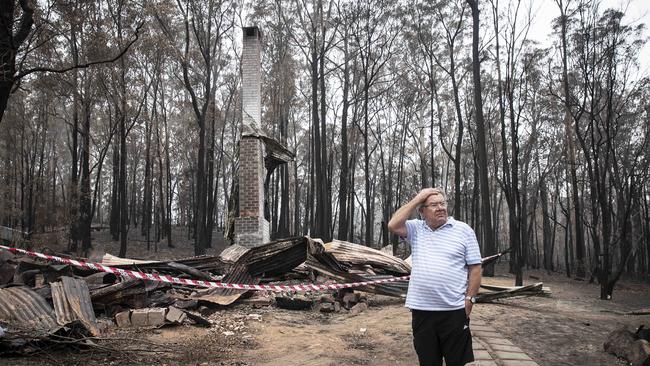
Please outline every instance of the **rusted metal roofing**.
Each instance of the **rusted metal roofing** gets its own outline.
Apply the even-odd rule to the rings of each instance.
[[[51,283],[52,293],[52,298],[58,323],[62,325],[68,324],[74,321],[79,320],[93,335],[97,336],[101,334],[97,324],[88,286],[84,280],[63,276],[60,282]]]
[[[217,256],[196,256],[186,258],[178,259],[171,261],[146,261],[139,263],[133,263],[133,259],[114,257],[112,260],[120,263],[118,264],[110,265],[117,268],[131,269],[141,271],[154,270],[160,273],[178,273],[176,269],[170,267],[168,263],[173,262],[181,264],[203,271],[209,272],[213,274],[222,274],[228,271],[230,264],[226,262]]]
[[[262,246],[253,248],[244,254],[237,263],[244,262],[248,265],[248,271],[251,276],[256,276],[261,275],[268,276],[272,276],[286,273],[302,263],[306,260],[308,251],[308,239],[305,237],[296,237],[287,239],[275,241]]]
[[[306,267],[341,282],[360,282],[369,281],[378,277],[376,276],[363,275],[334,270],[327,266],[320,263],[313,258],[309,258],[305,263]],[[407,287],[402,283],[396,283],[398,282],[362,286],[358,287],[359,290],[368,292],[397,297],[406,297]],[[382,278],[386,278],[386,276],[382,276]]]
[[[239,257],[221,281],[227,283],[250,284],[258,284],[261,277],[284,274],[307,260],[309,239],[305,237],[295,237],[287,239],[275,241],[261,246],[249,249],[242,254],[243,250],[235,249],[227,258]],[[202,291],[194,298],[201,301],[206,301],[222,305],[228,305],[235,301],[246,291],[233,289],[211,289]]]
[[[225,262],[233,264],[237,262],[238,259],[251,249],[237,244],[232,245],[227,247],[219,254],[219,258]]]
[[[411,265],[401,259],[378,250],[364,246],[343,241],[335,240],[324,245],[327,252],[332,254],[337,260],[357,265],[369,265],[376,269],[380,269],[392,274],[399,275],[406,275],[411,273]]]
[[[55,312],[45,299],[29,288],[22,286],[0,289],[0,322],[7,331],[7,333],[14,332],[24,333],[37,339],[52,333],[61,328],[57,322],[55,316]]]

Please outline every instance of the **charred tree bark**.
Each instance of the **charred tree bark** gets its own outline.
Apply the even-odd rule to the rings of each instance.
[[[467,0],[472,10],[473,24],[473,41],[472,45],[473,63],[474,95],[474,99],[476,112],[478,155],[479,179],[481,196],[482,230],[481,229],[484,252],[483,255],[488,256],[496,253],[496,248],[492,223],[488,171],[487,150],[486,137],[487,133],[484,120],[480,73],[479,42],[479,28],[480,21],[478,5],[478,1]],[[490,276],[494,275],[493,266],[488,266],[484,272],[485,276]]]
[[[82,169],[80,193],[79,212],[80,235],[82,242],[82,250],[85,256],[91,248],[91,233],[92,215],[90,184],[90,137],[91,103],[86,96],[83,106],[83,128],[81,134],[83,139],[82,146]],[[86,74],[85,93],[89,93],[90,81],[90,76]]]
[[[349,63],[348,36],[347,31],[343,38],[344,48],[343,86],[341,128],[341,170],[339,178],[339,213],[338,234],[337,236],[339,240],[347,241],[349,228],[348,223],[348,208],[347,204],[348,198],[349,166],[348,133],[347,126],[349,103],[350,76]]]
[[[548,196],[548,192],[544,176],[541,176],[539,184],[539,194],[542,211],[543,243],[543,268],[548,271],[554,271],[553,258],[554,250],[554,246],[552,228],[550,224],[550,217]]]
[[[15,82],[16,66],[16,57],[19,48],[27,38],[31,30],[33,23],[33,17],[34,9],[28,0],[19,0],[21,15],[18,26],[16,24],[18,20],[14,18],[18,12],[16,8],[16,1],[12,0],[8,0],[0,2],[0,105],[0,123],[2,120]]]
[[[152,128],[151,121],[145,121],[145,156],[144,189],[142,200],[142,211],[141,224],[142,222],[140,233],[144,236],[148,236],[150,232],[152,220],[152,204],[153,194],[152,190],[153,186],[152,169],[152,162],[153,160],[151,152]],[[154,95],[153,104],[155,105],[156,101],[157,87],[154,87],[153,94]],[[152,108],[152,117],[155,118],[155,108]],[[149,250],[149,240],[147,240],[147,250]]]
[[[113,146],[112,163],[112,176],[111,183],[112,181],[110,213],[110,231],[113,241],[119,240],[120,222],[119,224],[120,212],[119,187],[119,175],[120,165],[119,160],[120,158],[118,146]],[[117,141],[115,145],[120,145]]]
[[[119,176],[118,180],[119,218],[119,228],[120,248],[118,256],[122,257],[126,257],[127,245],[127,236],[128,232],[127,228],[128,222],[127,189],[126,162],[127,158],[126,139],[126,116],[124,115],[126,107],[126,101],[124,97],[119,118],[119,144],[120,148],[119,153]],[[122,92],[126,92],[124,77],[124,69],[121,74],[122,78]]]

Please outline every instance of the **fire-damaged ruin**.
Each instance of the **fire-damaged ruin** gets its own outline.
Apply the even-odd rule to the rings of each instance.
[[[232,284],[278,284],[315,283],[324,284],[361,282],[407,275],[411,272],[408,263],[383,252],[349,243],[338,242],[326,244],[306,237],[298,237],[269,243],[253,248],[233,245],[217,256],[205,256],[167,261],[148,261],[120,258],[105,254],[100,264],[111,268],[109,272],[99,272],[90,268],[100,268],[99,264],[89,265],[65,258],[60,253],[49,262],[22,255],[13,255],[3,247],[0,253],[0,276],[3,280],[0,284],[0,353],[32,353],[39,342],[56,342],[61,339],[85,339],[98,336],[111,327],[154,327],[177,324],[211,325],[204,315],[206,309],[251,301],[268,306],[296,307],[295,292],[254,292],[238,289],[203,289],[175,282],[165,282],[160,279],[167,276]],[[308,308],[316,306],[322,311],[350,309],[363,300],[362,295],[345,295],[355,289],[330,290],[332,304],[324,300],[313,300],[307,295]],[[406,282],[369,284],[354,288],[361,291],[403,297],[406,292]],[[138,275],[130,275],[126,271],[137,271]],[[41,259],[47,255],[39,253]]]
[[[242,66],[242,119],[241,138],[239,148],[239,170],[238,174],[239,190],[239,210],[235,222],[235,243],[245,247],[254,247],[270,241],[268,198],[268,184],[270,176],[276,167],[294,160],[294,154],[275,140],[263,134],[261,128],[261,33],[258,27],[244,27],[243,32]]]
[[[60,342],[64,346],[77,341],[85,346],[89,339],[103,335],[112,328],[143,328],[187,324],[211,327],[211,321],[205,317],[217,309],[238,304],[324,312],[344,312],[354,315],[367,308],[367,299],[363,292],[401,298],[405,296],[408,282],[393,280],[410,274],[411,268],[409,263],[388,253],[356,244],[338,241],[324,244],[319,240],[306,237],[297,237],[268,243],[252,248],[235,245],[229,247],[218,256],[204,256],[173,260],[153,261],[119,258],[105,253],[99,265],[66,258],[61,254],[49,255],[4,247],[0,248],[0,354],[37,352],[43,345]],[[517,295],[517,289],[491,288],[479,296],[480,302]],[[539,285],[522,287],[519,295],[545,295],[549,293]],[[229,288],[203,288],[189,285],[201,281],[233,285]],[[250,291],[244,287],[258,285],[284,287],[279,290]],[[484,259],[484,265],[496,260],[498,255]],[[293,285],[303,288],[297,293]]]

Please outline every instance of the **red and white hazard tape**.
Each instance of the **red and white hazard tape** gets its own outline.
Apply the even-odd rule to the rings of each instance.
[[[0,249],[5,249],[15,254],[18,253],[27,255],[49,261],[53,261],[104,272],[112,273],[124,277],[145,280],[149,280],[168,283],[196,286],[211,288],[219,288],[245,290],[270,291],[280,292],[287,291],[308,291],[333,290],[344,288],[348,288],[392,282],[405,281],[409,280],[410,276],[406,276],[352,283],[336,284],[324,284],[320,285],[310,284],[288,285],[269,285],[237,284],[209,281],[187,279],[151,273],[146,273],[117,268],[110,267],[97,263],[80,261],[11,247],[0,245]]]

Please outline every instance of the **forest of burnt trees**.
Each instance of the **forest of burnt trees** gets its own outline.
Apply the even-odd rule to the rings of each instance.
[[[277,170],[270,182],[271,238],[299,235],[350,241],[378,248],[399,241],[385,229],[391,214],[424,186],[441,186],[448,194],[450,214],[474,226],[485,256],[510,248],[510,268],[520,285],[524,268],[542,268],[600,282],[602,299],[609,298],[620,276],[648,278],[650,267],[650,81],[639,57],[647,33],[641,21],[595,0],[522,1],[518,0],[368,0],[263,0],[244,3],[221,0],[65,0],[9,0],[0,4],[0,129],[0,225],[35,234],[59,230],[68,232],[69,250],[83,254],[92,246],[91,226],[106,226],[120,246],[120,257],[128,254],[127,234],[135,232],[160,245],[173,245],[170,233],[174,227],[188,228],[198,255],[211,246],[213,233],[225,229],[236,199],[237,175],[241,116],[240,93],[241,27],[256,24],[263,32],[263,125],[265,132],[296,152],[296,161]],[[555,7],[556,19],[531,19],[538,7]],[[552,35],[533,34],[533,21],[551,23]],[[547,38],[548,45],[534,41]]]

